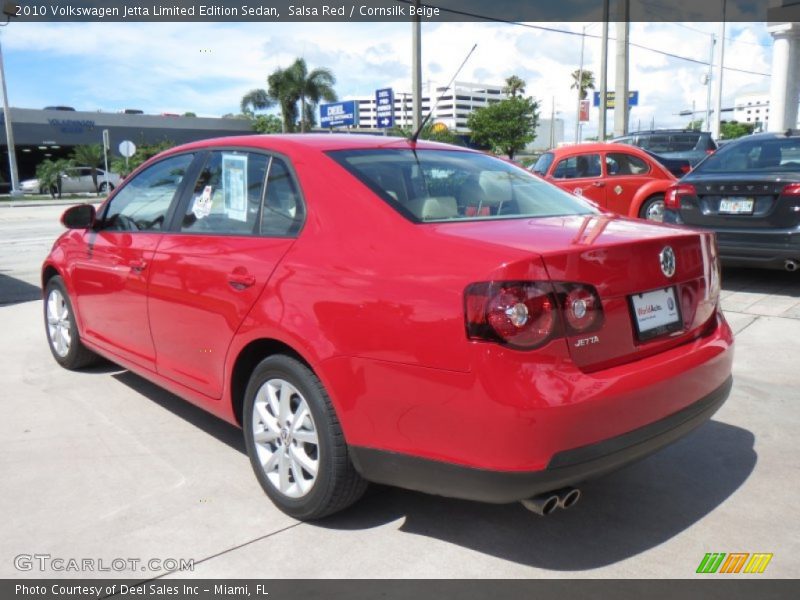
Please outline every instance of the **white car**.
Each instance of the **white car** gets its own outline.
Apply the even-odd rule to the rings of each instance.
[[[112,172],[107,172],[107,180],[105,170],[97,167],[97,190],[95,189],[91,174],[92,168],[83,166],[66,169],[61,176],[61,194],[78,193],[95,193],[95,191],[106,194],[118,186],[122,179],[120,175]],[[47,190],[42,189],[38,179],[31,179],[20,182],[20,188],[23,193],[29,194],[46,193]]]

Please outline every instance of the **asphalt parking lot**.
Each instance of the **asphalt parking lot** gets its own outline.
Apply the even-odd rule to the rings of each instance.
[[[577,578],[690,578],[706,552],[766,552],[775,555],[761,577],[794,578],[800,576],[797,507],[800,472],[795,452],[800,426],[800,273],[725,271],[723,306],[737,337],[733,395],[709,423],[669,448],[622,471],[583,486],[584,496],[575,508],[540,519],[517,505],[497,506],[445,499],[386,487],[373,487],[363,500],[345,512],[318,523],[299,523],[277,511],[263,494],[252,473],[239,431],[134,375],[110,364],[79,373],[61,370],[50,356],[42,328],[37,269],[61,227],[57,221],[63,206],[13,207],[0,204],[0,333],[2,340],[0,422],[0,511],[4,516],[0,538],[0,577],[83,577],[94,573],[18,570],[14,557],[46,553],[53,558],[149,560],[194,559],[193,577],[334,578]],[[114,576],[147,578],[164,574],[168,569],[151,566],[109,573]]]

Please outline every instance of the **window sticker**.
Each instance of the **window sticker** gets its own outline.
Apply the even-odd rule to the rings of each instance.
[[[247,222],[247,165],[248,159],[247,155],[223,154],[222,159],[222,176],[224,195],[224,205],[226,216],[230,219]]]
[[[192,210],[193,213],[197,219],[202,219],[206,217],[211,213],[212,205],[212,194],[213,190],[212,186],[205,186],[205,187],[201,195],[195,197]]]

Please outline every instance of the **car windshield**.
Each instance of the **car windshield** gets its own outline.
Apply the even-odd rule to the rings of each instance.
[[[770,137],[761,139],[743,140],[724,145],[714,154],[705,159],[694,171],[697,173],[769,172],[800,172],[800,137],[786,138],[784,139]]]
[[[532,169],[533,172],[542,175],[546,174],[547,171],[552,163],[554,159],[554,153],[548,152],[539,157]]]
[[[370,149],[361,150],[331,151],[329,155],[403,215],[415,222],[434,222],[526,217],[540,217],[598,213],[596,209],[588,203],[545,182],[526,171],[497,158],[472,152],[439,150]]]

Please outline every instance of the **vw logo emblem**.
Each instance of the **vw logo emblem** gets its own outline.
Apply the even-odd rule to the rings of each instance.
[[[659,255],[660,266],[663,273],[666,277],[671,277],[675,274],[676,266],[676,260],[674,250],[669,246],[665,246],[662,250]]]

